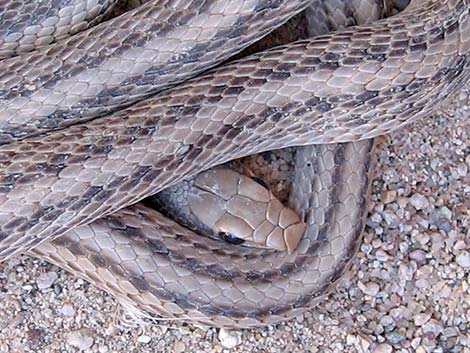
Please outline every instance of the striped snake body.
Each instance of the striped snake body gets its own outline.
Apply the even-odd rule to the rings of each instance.
[[[274,22],[278,25],[307,7],[309,1],[196,1],[150,2],[125,15],[34,52],[0,61],[0,128],[4,144],[0,146],[0,259],[30,251],[82,276],[110,292],[149,311],[174,318],[186,318],[217,326],[248,327],[269,324],[293,317],[315,303],[337,279],[356,250],[363,227],[373,143],[369,139],[391,131],[432,112],[438,104],[469,79],[470,23],[469,0],[414,0],[404,12],[387,19],[279,47],[222,66],[168,90],[163,90],[220,62],[269,31]],[[313,144],[308,161],[297,162],[307,167],[294,183],[292,205],[307,223],[307,230],[296,251],[289,254],[272,250],[235,247],[196,235],[157,213],[134,203],[189,176],[232,159],[272,149]],[[121,110],[113,111],[155,93],[159,93]]]

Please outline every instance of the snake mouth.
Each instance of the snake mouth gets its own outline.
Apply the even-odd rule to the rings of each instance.
[[[270,188],[267,182],[261,178],[254,176],[252,176],[251,179],[259,184],[265,188],[269,190],[270,190]]]
[[[219,232],[218,234],[220,238],[224,240],[226,242],[233,245],[240,245],[246,242],[245,241],[245,240],[235,236],[235,235],[229,233],[223,232]]]

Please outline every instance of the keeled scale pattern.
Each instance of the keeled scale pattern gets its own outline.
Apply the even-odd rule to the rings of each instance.
[[[39,47],[44,46],[71,35],[79,32],[100,22],[112,8],[116,0],[56,0],[47,2],[39,1],[4,0],[0,2],[0,60],[26,52],[31,51]]]
[[[0,143],[6,143],[29,136],[70,125],[104,114],[130,104],[195,75],[221,62],[262,37],[308,5],[309,0],[152,0],[137,8],[87,30],[36,51],[0,61]]]
[[[5,195],[4,212],[1,254],[7,255],[38,242],[43,237],[60,234],[69,228],[107,213],[213,164],[252,152],[290,145],[338,141],[380,135],[383,122],[385,131],[400,126],[400,119],[381,122],[376,115],[363,115],[363,110],[396,114],[403,120],[416,118],[430,110],[434,101],[438,102],[468,77],[468,3],[464,1],[416,1],[408,13],[397,19],[291,46],[254,57],[243,64],[220,69],[212,74],[86,127],[78,126],[40,138],[2,148],[2,164],[6,169],[1,190]],[[273,261],[269,254],[247,254],[243,251],[226,249],[205,244],[195,245],[192,239],[181,249],[185,237],[173,230],[162,233],[166,241],[144,238],[137,227],[143,223],[146,235],[153,232],[145,225],[158,217],[142,210],[130,215],[131,209],[121,211],[93,225],[80,228],[83,241],[70,234],[56,240],[57,245],[67,245],[75,255],[61,246],[44,245],[43,255],[56,260],[71,258],[69,268],[75,270],[74,260],[86,271],[81,275],[110,289],[152,311],[176,317],[199,317],[203,321],[222,326],[251,326],[281,320],[294,315],[309,305],[338,277],[357,245],[362,225],[361,217],[351,217],[351,210],[363,211],[362,199],[368,166],[361,147],[331,146],[316,147],[321,154],[314,170],[319,171],[317,182],[311,185],[312,195],[307,201],[314,213],[305,213],[311,225],[307,237],[292,258]],[[130,240],[112,239],[97,256],[94,227],[100,227],[103,234],[109,229],[136,235]],[[150,253],[172,259],[170,264],[160,259],[151,265]],[[341,86],[334,82],[349,72],[350,84]],[[323,119],[333,110],[339,114],[339,119]],[[145,244],[141,249],[123,243],[135,241]],[[145,275],[160,265],[158,276]],[[412,76],[407,84],[401,84],[406,73]],[[384,75],[385,67],[396,74]],[[308,93],[312,101],[301,99]],[[272,297],[283,298],[273,304]],[[110,238],[100,234],[104,242]],[[333,54],[345,54],[337,59]]]
[[[296,167],[302,171],[295,183],[296,208],[308,224],[307,233],[294,253],[238,247],[196,235],[154,211],[138,206],[123,210],[87,226],[78,227],[52,242],[44,243],[31,252],[36,256],[40,256],[67,269],[117,296],[121,300],[165,317],[190,319],[217,326],[248,327],[274,323],[296,315],[315,303],[340,276],[357,248],[364,224],[366,193],[370,181],[372,140],[340,145],[325,145],[308,147],[302,150]]]
[[[60,235],[67,229],[113,212],[201,170],[231,159],[266,150],[296,145],[350,141],[373,137],[395,129],[429,112],[468,77],[469,25],[469,7],[465,0],[453,1],[419,0],[403,15],[375,24],[344,31],[276,49],[221,68],[203,77],[190,81],[175,89],[111,115],[85,125],[78,125],[40,137],[0,147],[0,164],[2,176],[0,180],[0,258],[17,253],[47,237]]]

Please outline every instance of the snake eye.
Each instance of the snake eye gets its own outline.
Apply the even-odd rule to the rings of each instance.
[[[269,190],[269,187],[267,183],[262,179],[258,177],[251,177],[251,179],[259,184],[265,188]]]
[[[235,245],[239,245],[245,242],[245,240],[237,237],[232,234],[227,233],[223,232],[219,232],[219,236],[225,241],[231,244]]]

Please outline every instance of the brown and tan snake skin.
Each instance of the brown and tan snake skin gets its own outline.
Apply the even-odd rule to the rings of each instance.
[[[469,78],[470,23],[469,0],[414,0],[404,12],[388,19],[276,48],[223,66],[141,102],[85,124],[75,124],[83,116],[97,116],[124,105],[124,97],[141,98],[187,78],[194,67],[196,73],[231,55],[214,57],[217,50],[233,50],[206,38],[202,50],[210,60],[198,66],[186,56],[169,75],[158,65],[175,59],[139,66],[129,40],[108,50],[94,48],[86,35],[0,62],[1,123],[5,144],[0,147],[0,259],[31,250],[38,255],[80,274],[108,291],[151,312],[170,317],[195,320],[216,326],[245,327],[264,325],[291,318],[311,306],[340,275],[360,242],[369,181],[371,138],[392,131],[427,114]],[[132,204],[205,169],[239,157],[276,148],[313,144],[325,144],[312,147],[309,160],[301,162],[307,176],[296,179],[292,197],[295,208],[307,224],[307,230],[297,250],[290,254],[271,250],[236,247],[197,236],[148,208]],[[291,5],[279,24],[306,7],[303,1],[252,1],[250,15],[258,5],[270,3],[272,12]],[[258,26],[243,18],[246,31],[267,31],[268,21]],[[106,29],[82,31],[97,34],[94,40],[106,48]],[[151,16],[153,7],[147,4],[131,13],[135,16]],[[156,37],[144,38],[126,33],[143,46],[157,43]],[[110,61],[114,71],[130,69],[122,76],[107,75]],[[134,73],[150,72],[151,80],[140,74],[143,86],[138,85]],[[132,18],[112,22],[128,29]],[[159,32],[164,36],[178,34],[178,27]],[[102,70],[104,79],[99,83],[91,82]],[[188,15],[188,23],[180,19],[182,26],[198,19]],[[253,34],[244,44],[251,44],[259,35]],[[217,2],[207,0],[207,12]],[[163,75],[161,81],[154,84],[152,80]],[[151,52],[162,48],[157,44]]]
[[[57,0],[49,2],[39,1],[22,1],[0,0],[0,59],[6,58],[17,55],[23,52],[27,52],[54,42],[60,39],[81,31],[102,21],[117,0]]]

